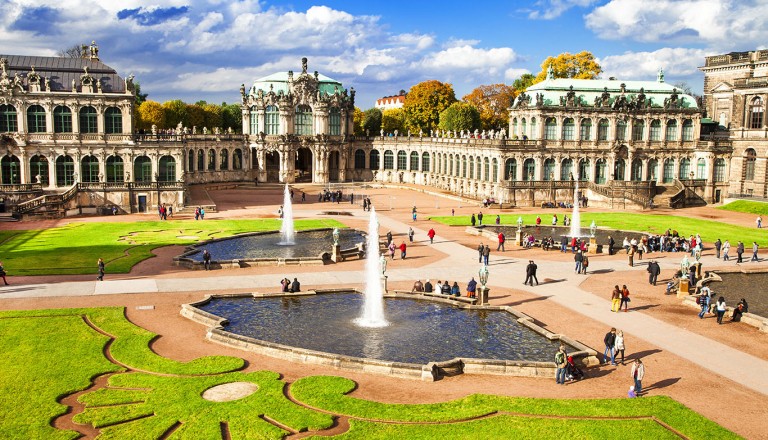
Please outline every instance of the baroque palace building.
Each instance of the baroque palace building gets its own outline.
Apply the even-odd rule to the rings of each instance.
[[[225,133],[218,127],[191,127],[136,133],[132,117],[135,100],[132,76],[124,79],[100,61],[95,43],[81,59],[0,55],[0,198],[17,216],[60,215],[116,208],[128,212],[151,211],[156,204],[173,204],[178,210],[188,203],[190,185],[247,182],[313,183],[318,184],[366,182],[419,185],[474,199],[492,198],[507,205],[529,206],[572,201],[576,187],[594,205],[623,208],[676,207],[718,202],[735,195],[768,198],[768,134],[763,113],[768,90],[768,51],[755,51],[705,58],[705,87],[703,104],[666,83],[660,70],[655,81],[583,80],[547,78],[519,95],[510,105],[509,127],[496,131],[408,133],[370,133],[354,136],[355,90],[317,72],[309,73],[305,57],[299,73],[281,72],[258,79],[249,87],[241,85],[242,134]]]

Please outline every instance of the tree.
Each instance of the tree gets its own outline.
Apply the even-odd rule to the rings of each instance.
[[[202,107],[204,111],[204,126],[211,128],[218,127],[222,127],[223,122],[222,107],[218,105],[214,104],[204,104]]]
[[[200,131],[205,125],[205,112],[202,106],[195,104],[186,104],[186,116],[184,120],[184,125],[190,127],[197,127]]]
[[[455,102],[441,113],[438,127],[442,130],[457,131],[466,130],[473,131],[481,128],[481,122],[480,113],[476,107],[470,103],[460,102]]]
[[[155,125],[159,128],[166,128],[166,113],[163,105],[155,101],[147,100],[137,106],[137,112],[139,120],[137,123],[138,128],[147,130],[151,129],[152,125]]]
[[[405,114],[402,108],[397,108],[393,109],[387,109],[382,112],[382,117],[381,128],[383,128],[386,133],[392,133],[396,130],[400,133],[404,133],[405,121]]]
[[[363,132],[369,135],[375,135],[380,132],[382,120],[382,113],[380,109],[376,108],[372,108],[365,111],[363,115],[363,119],[362,126]]]
[[[403,109],[406,117],[405,128],[415,133],[422,131],[428,133],[438,127],[441,112],[446,109],[456,101],[455,94],[451,84],[445,83],[435,80],[429,80],[424,82],[414,85],[406,96]]]
[[[365,130],[364,132],[363,126],[364,112],[359,108],[355,106],[353,115],[354,135],[357,136],[361,136],[365,135]]]
[[[521,77],[517,79],[513,82],[512,86],[518,93],[523,92],[534,83],[535,79],[534,75],[529,73],[521,74]]]
[[[166,126],[174,128],[178,125],[179,122],[184,122],[187,114],[187,104],[180,100],[174,100],[170,101],[163,102],[163,108],[165,112],[165,118]]]
[[[239,104],[227,104],[223,101],[222,106],[222,124],[225,130],[231,128],[236,132],[241,132],[242,128],[242,112],[241,108]]]
[[[554,72],[554,78],[596,79],[602,71],[601,67],[597,62],[593,54],[587,51],[583,51],[576,54],[562,53],[556,57],[548,57],[541,65],[542,69],[536,77],[534,83],[540,82],[546,79],[548,69],[551,64]]]
[[[471,92],[463,97],[463,101],[468,103],[474,105],[479,112],[482,129],[493,129],[497,130],[509,125],[508,109],[511,105],[512,100],[517,96],[518,92],[514,87],[503,84],[493,84],[491,85],[482,85],[476,88]]]
[[[139,82],[138,81],[134,81],[135,101],[135,103],[137,106],[146,101],[147,97],[148,97],[148,93],[141,93],[141,86]]]
[[[70,58],[82,58],[85,52],[85,49],[89,46],[76,44],[68,48],[58,50],[55,54],[59,57]]]

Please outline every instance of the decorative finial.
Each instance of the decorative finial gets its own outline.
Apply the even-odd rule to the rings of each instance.
[[[552,64],[549,64],[547,71],[546,79],[549,80],[554,79],[554,70]]]
[[[308,60],[305,56],[301,59],[302,65],[302,72],[303,74],[307,74],[307,70]]]
[[[662,68],[660,66],[657,77],[657,82],[662,83],[664,83],[664,73]]]

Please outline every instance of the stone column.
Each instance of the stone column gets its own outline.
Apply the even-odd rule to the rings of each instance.
[[[51,155],[48,161],[48,174],[49,176],[48,189],[52,189],[55,188],[56,181],[55,168],[55,158],[56,154],[52,150]]]
[[[73,110],[72,119],[72,126],[73,134],[77,135],[78,137],[80,133],[79,118],[79,113],[81,106],[76,106],[71,110]]]
[[[104,106],[102,105],[96,105],[97,125],[97,133],[103,135],[105,132],[104,110]]]
[[[256,133],[251,133],[250,120],[250,111],[244,108],[243,108],[241,112],[242,116],[241,123],[242,121],[242,130],[243,134],[258,134]]]
[[[46,112],[45,118],[46,120],[46,133],[54,133],[53,118],[53,104],[42,104]],[[26,113],[24,117],[26,120]]]
[[[19,169],[20,177],[20,184],[31,183],[35,183],[34,179],[27,180],[30,173],[30,166],[26,150],[21,147],[19,156],[20,164],[20,171]]]
[[[289,111],[283,107],[280,107],[279,112],[279,134],[294,134],[294,125],[293,127],[294,118],[290,116]]]

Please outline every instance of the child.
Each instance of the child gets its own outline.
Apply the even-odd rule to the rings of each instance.
[[[633,385],[629,387],[628,396],[628,398],[633,398],[637,397],[636,393],[635,392],[635,388]]]

